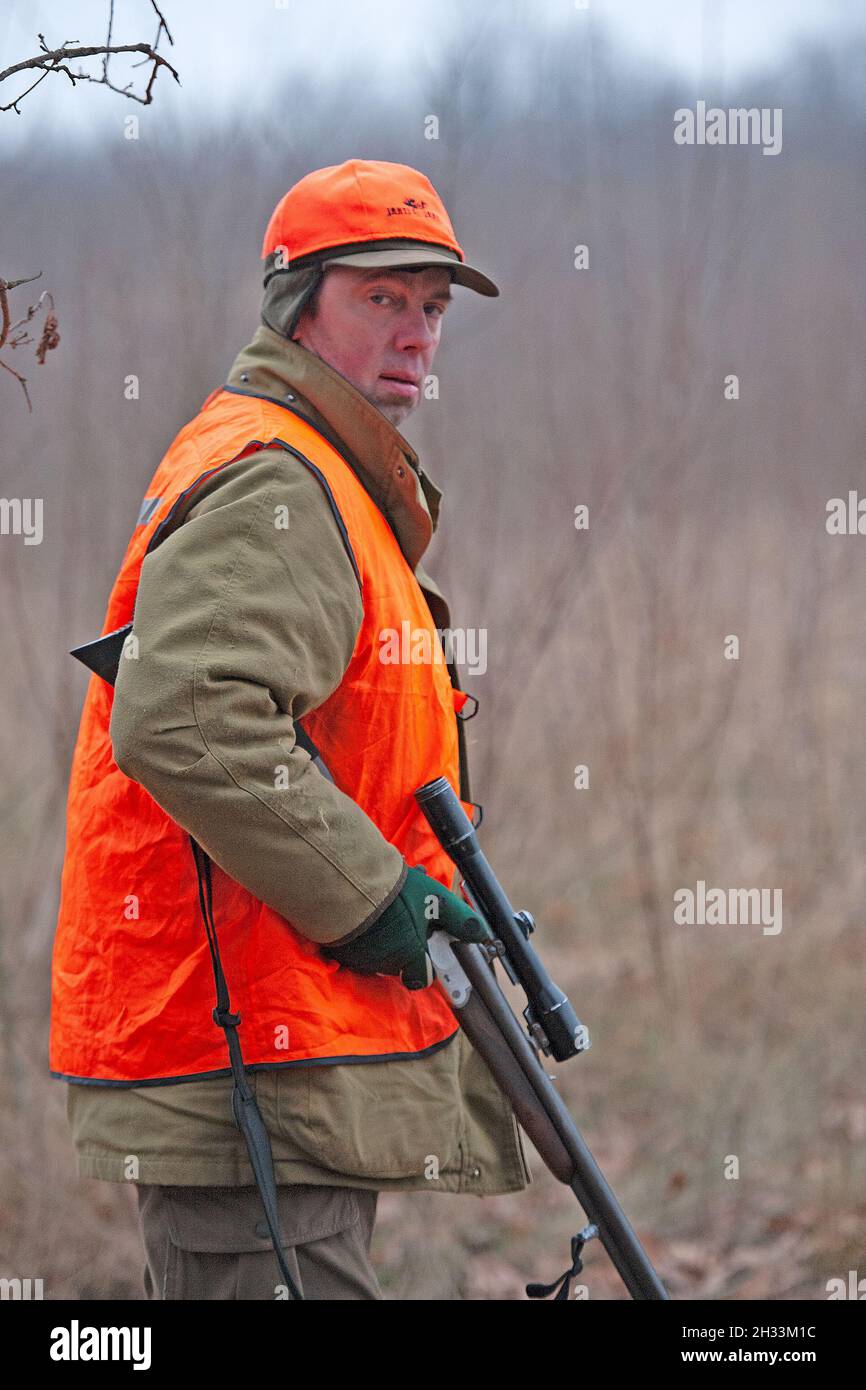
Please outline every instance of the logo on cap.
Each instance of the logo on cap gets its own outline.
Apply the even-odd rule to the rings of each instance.
[[[418,200],[412,197],[408,197],[403,200],[402,206],[395,206],[386,208],[386,215],[389,217],[393,215],[406,215],[410,212],[421,211],[427,209],[427,203],[422,200]],[[435,220],[437,216],[435,210],[427,210],[423,213],[426,218]]]

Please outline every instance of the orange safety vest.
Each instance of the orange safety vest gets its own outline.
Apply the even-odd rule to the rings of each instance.
[[[87,693],[70,775],[66,851],[52,973],[51,1074],[62,1079],[128,1085],[230,1074],[224,1035],[214,1019],[214,974],[200,908],[198,876],[190,837],[114,761],[109,734],[113,687],[94,675]],[[460,794],[456,714],[467,697],[453,686],[444,660],[385,664],[379,659],[382,630],[427,629],[434,652],[443,650],[426,600],[386,518],[336,447],[290,407],[234,389],[219,388],[173,441],[155,474],[111,595],[103,631],[112,632],[132,620],[141,563],[175,509],[209,475],[264,447],[288,449],[320,479],[329,499],[361,586],[364,614],[351,661],[337,689],[302,721],[339,788],[354,799],[406,859],[449,887],[455,872],[412,795],[417,787],[442,774]],[[438,981],[422,991],[408,991],[396,976],[362,976],[329,960],[289,922],[212,864],[213,917],[247,1068],[414,1057],[444,1046],[457,1032],[456,1018]]]

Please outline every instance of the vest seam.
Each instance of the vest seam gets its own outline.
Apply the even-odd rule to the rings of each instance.
[[[258,439],[248,441],[240,453],[198,474],[192,482],[176,496],[167,513],[152,531],[142,555],[142,562],[161,542],[159,538],[179,505],[205,480],[232,464],[251,456],[245,453],[251,444],[256,444],[262,452],[269,446]],[[203,466],[204,460],[198,447],[194,442],[199,466]]]
[[[245,1063],[245,1071],[279,1071],[294,1068],[330,1065],[362,1065],[379,1062],[420,1060],[443,1048],[459,1035],[461,1030],[459,1026],[447,1037],[414,1052],[403,1052],[338,1056],[322,1058],[304,1058],[283,1062]],[[232,1079],[232,1072],[230,1067],[205,1072],[184,1074],[176,1077],[150,1078],[139,1080],[125,1080],[79,1077],[53,1070],[48,1071],[51,1077],[71,1084],[118,1089],[175,1085],[196,1081],[212,1079]]]
[[[317,479],[325,492],[355,574],[362,597],[364,593],[364,584],[345,523],[327,478],[317,466],[296,448],[276,435],[266,447],[273,448],[277,447],[299,460]]]

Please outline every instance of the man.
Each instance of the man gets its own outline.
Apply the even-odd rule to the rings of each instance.
[[[444,774],[471,812],[457,673],[436,633],[450,628],[449,606],[419,563],[437,524],[441,495],[396,427],[418,404],[438,346],[453,283],[495,296],[495,284],[467,265],[440,197],[422,174],[401,164],[354,160],[306,175],[277,205],[265,235],[263,323],[228,375],[174,441],[153,477],[108,606],[106,634],[132,623],[113,689],[95,676],[88,691],[71,777],[66,857],[53,971],[51,1070],[69,1084],[68,1109],[82,1175],[137,1184],[148,1297],[230,1299],[285,1297],[244,1141],[232,1117],[233,1080],[242,1079],[271,1139],[280,1227],[292,1297],[382,1298],[369,1252],[378,1191],[514,1192],[531,1181],[513,1111],[461,1030],[433,975],[425,945],[437,925],[460,939],[481,940],[487,932],[456,890],[458,877],[414,801],[415,788]],[[406,625],[427,660],[388,661],[386,638]]]

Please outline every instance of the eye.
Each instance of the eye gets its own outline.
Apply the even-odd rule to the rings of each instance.
[[[432,310],[437,311],[437,316],[441,318],[444,314],[445,310],[443,306],[438,304],[430,304],[426,306],[428,314]]]
[[[372,292],[369,297],[371,300],[384,299],[390,300],[392,296],[386,292],[382,291]]]

